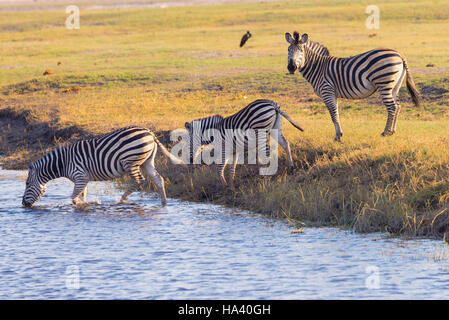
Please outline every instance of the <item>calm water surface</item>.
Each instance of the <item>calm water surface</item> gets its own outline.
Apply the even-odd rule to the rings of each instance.
[[[448,248],[439,241],[386,239],[381,234],[361,235],[330,228],[306,228],[302,234],[294,234],[292,226],[283,221],[269,219],[262,216],[206,204],[196,204],[169,199],[167,207],[160,208],[158,197],[136,192],[130,199],[133,203],[125,205],[115,205],[121,194],[112,183],[90,183],[88,201],[92,203],[82,211],[70,206],[71,182],[61,179],[49,183],[46,193],[33,209],[21,208],[21,199],[24,189],[25,172],[0,170],[0,299],[282,299],[307,299],[311,298],[354,299],[380,298],[393,299],[449,299],[449,273]]]

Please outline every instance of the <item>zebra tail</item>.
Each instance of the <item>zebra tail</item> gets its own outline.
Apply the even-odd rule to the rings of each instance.
[[[305,130],[294,121],[285,113],[279,109],[279,113],[286,119],[295,127],[296,127],[298,130],[303,131]]]
[[[179,165],[180,165],[185,168],[188,168],[186,164],[180,159],[179,159],[170,153],[165,147],[157,138],[154,134],[152,134],[155,141],[158,145],[164,155],[170,159],[172,163]]]
[[[420,107],[421,99],[420,93],[419,93],[418,89],[417,89],[412,76],[408,67],[407,62],[405,58],[403,58],[403,63],[404,67],[406,70],[406,85],[408,90],[410,94],[415,107]]]

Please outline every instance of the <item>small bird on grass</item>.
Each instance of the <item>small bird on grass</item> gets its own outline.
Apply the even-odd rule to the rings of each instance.
[[[244,45],[247,41],[252,35],[251,35],[250,31],[247,31],[243,36],[240,43],[240,47],[243,47]]]

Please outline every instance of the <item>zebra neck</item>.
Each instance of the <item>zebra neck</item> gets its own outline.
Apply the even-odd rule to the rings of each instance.
[[[213,142],[216,138],[215,139],[215,134],[219,133],[219,129],[214,126],[213,126],[203,130],[201,140],[201,145],[207,145]]]
[[[321,80],[324,70],[324,66],[327,60],[329,60],[329,56],[325,56],[317,54],[309,48],[305,47],[305,63],[299,71],[306,80],[314,86],[315,86],[317,82]]]
[[[202,136],[201,143],[202,145],[206,145],[211,143],[217,138],[215,138],[215,134],[219,134],[221,130],[224,119],[213,118],[205,127],[202,128],[202,133],[201,131]],[[211,140],[208,136],[212,136]]]
[[[61,177],[65,177],[65,167],[64,162],[66,152],[66,148],[57,148],[49,153],[41,159],[42,163],[41,168],[41,177],[45,184],[46,183],[51,180],[53,180]]]

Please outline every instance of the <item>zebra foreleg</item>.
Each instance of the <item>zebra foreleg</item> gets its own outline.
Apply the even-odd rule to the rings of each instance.
[[[79,197],[81,198],[84,203],[88,202],[87,201],[87,196],[88,188],[87,183],[86,185]]]
[[[341,141],[341,137],[343,136],[343,132],[341,128],[338,109],[338,103],[334,95],[331,95],[323,97],[323,100],[329,112],[335,128],[336,135],[334,140],[337,141]]]
[[[233,159],[233,162],[231,166],[230,164],[229,171],[229,183],[231,188],[234,188],[234,180],[235,176],[236,166],[238,162],[238,155],[237,153]]]
[[[144,178],[140,170],[140,166],[134,166],[129,169],[129,174],[132,180],[130,186],[129,186],[127,191],[123,194],[119,203],[125,203],[133,192],[135,192],[144,180]]]
[[[73,204],[77,205],[83,202],[86,202],[87,188],[88,179],[84,177],[80,178],[79,176],[78,178],[74,180],[74,189],[72,195],[72,200]]]

